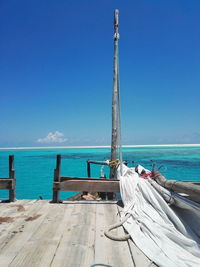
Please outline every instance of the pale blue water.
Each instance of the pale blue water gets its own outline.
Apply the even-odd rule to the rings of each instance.
[[[62,168],[61,175],[66,176],[78,176],[83,177],[87,176],[86,162],[88,159],[93,160],[101,160],[108,159],[110,154],[110,149],[106,148],[84,148],[77,149],[58,149],[6,150],[0,150],[0,177],[8,177],[8,154],[14,154],[15,158],[15,166],[17,182],[17,199],[38,199],[40,195],[45,199],[52,199],[52,188],[53,174],[55,166],[57,153],[62,155]],[[140,164],[146,168],[151,169],[152,159],[158,166],[165,165],[165,170],[164,168],[160,170],[166,177],[167,179],[188,180],[196,180],[200,181],[200,147],[150,147],[144,148],[123,148],[123,160],[134,161],[135,163],[130,163],[129,166]],[[92,165],[92,177],[99,177],[100,171],[100,166],[96,165],[97,166]],[[0,198],[6,198],[8,195],[6,190],[0,190]],[[66,198],[74,193],[62,192],[61,198]]]

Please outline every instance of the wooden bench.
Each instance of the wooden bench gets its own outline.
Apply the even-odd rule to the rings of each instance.
[[[61,191],[77,191],[96,192],[110,192],[114,193],[120,191],[119,185],[119,181],[115,179],[93,178],[70,177],[68,177],[60,176],[61,159],[61,155],[57,155],[56,166],[54,173],[53,194],[53,198],[52,202],[54,203],[58,203],[60,202],[59,193]]]
[[[7,178],[0,178],[0,189],[7,190],[9,190],[9,200],[10,202],[14,202],[16,199],[16,182],[14,166],[14,155],[10,155],[9,158],[9,177]]]

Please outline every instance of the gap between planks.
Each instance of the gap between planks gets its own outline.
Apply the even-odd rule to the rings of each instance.
[[[76,205],[72,204],[51,204],[46,201],[38,201],[34,203],[29,202],[24,202],[25,211],[20,219],[17,214],[13,215],[17,217],[15,223],[8,224],[5,230],[7,234],[17,230],[17,233],[12,235],[9,239],[6,235],[0,238],[0,242],[3,241],[3,246],[0,252],[0,266],[18,266],[23,267],[28,266],[47,267],[45,266],[58,267],[64,266],[73,267],[88,267],[92,264],[97,263],[111,264],[117,267],[122,267],[126,266],[131,267],[134,265],[128,243],[124,242],[112,241],[104,236],[104,232],[105,228],[119,220],[118,209],[116,204],[83,204]],[[42,215],[33,221],[25,221],[23,216],[32,216],[40,214]],[[121,234],[124,232],[122,227],[116,230],[116,234]],[[20,205],[24,203],[22,201],[13,203],[13,205]],[[23,224],[24,225],[23,232],[18,231]],[[143,260],[143,266],[145,265],[145,261]]]

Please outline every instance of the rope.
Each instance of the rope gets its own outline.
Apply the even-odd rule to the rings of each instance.
[[[120,164],[120,160],[116,159],[117,160],[109,161],[109,165],[111,168],[116,167]]]
[[[116,241],[126,241],[131,237],[130,234],[126,234],[122,236],[116,236],[110,233],[109,232],[114,229],[116,229],[121,226],[123,225],[123,223],[127,221],[127,220],[131,215],[132,214],[127,214],[122,221],[119,222],[109,226],[107,230],[104,233],[105,236],[110,239]]]

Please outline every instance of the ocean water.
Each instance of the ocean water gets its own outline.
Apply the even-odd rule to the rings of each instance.
[[[19,150],[0,150],[0,177],[8,177],[8,155],[13,154],[15,158],[15,165],[17,184],[16,191],[17,199],[38,199],[40,195],[45,199],[52,199],[52,189],[53,175],[56,162],[56,154],[62,154],[61,171],[61,176],[72,176],[87,177],[87,169],[86,160],[102,160],[109,159],[110,153],[110,148],[70,148],[51,149],[47,148],[45,149],[31,149],[27,150],[23,149]],[[133,166],[140,164],[146,168],[152,170],[152,163],[156,163],[157,168],[164,174],[167,179],[188,180],[193,180],[200,181],[200,147],[183,147],[137,147],[123,148],[123,159],[129,161],[129,166]],[[91,175],[94,177],[99,177],[100,175],[101,166],[97,165],[92,165],[91,170]],[[61,198],[64,199],[74,194],[74,192],[61,192]],[[0,190],[0,199],[8,197],[8,192],[5,190]],[[108,177],[108,167],[106,167],[102,170]]]

